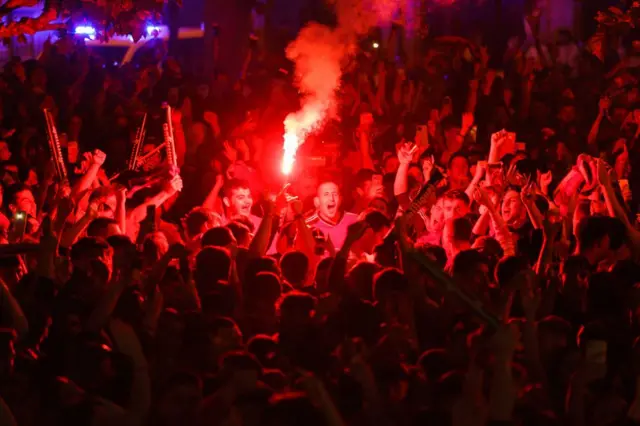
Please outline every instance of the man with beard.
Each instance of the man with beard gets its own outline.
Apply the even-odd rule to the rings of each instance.
[[[314,205],[317,211],[313,215],[306,220],[307,225],[322,232],[326,238],[330,238],[336,250],[340,249],[346,237],[348,227],[357,221],[357,215],[348,212],[344,212],[340,209],[342,201],[339,186],[332,181],[328,180],[321,183],[318,187],[317,193],[314,199]]]
[[[249,183],[245,181],[237,179],[232,179],[227,184],[224,193],[223,203],[225,208],[225,214],[222,220],[222,225],[225,225],[238,216],[243,216],[249,219],[253,225],[252,233],[257,230],[262,219],[251,213],[253,204],[253,200],[250,188]]]

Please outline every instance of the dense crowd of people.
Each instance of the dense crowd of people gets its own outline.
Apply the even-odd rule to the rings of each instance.
[[[631,38],[611,38],[595,53],[562,31],[554,45],[513,37],[502,58],[491,58],[479,40],[427,39],[419,55],[399,55],[396,26],[389,40],[363,49],[346,69],[338,96],[338,114],[305,139],[290,177],[281,174],[283,119],[301,104],[288,71],[263,50],[251,51],[239,79],[218,71],[212,79],[184,74],[179,62],[152,50],[133,63],[114,69],[78,42],[48,43],[40,60],[8,62],[0,79],[0,153],[2,208],[0,219],[0,421],[1,425],[227,425],[260,426],[303,425],[624,425],[640,423],[640,263],[640,229],[636,214],[640,197],[640,147],[639,46]],[[177,166],[165,160],[163,122],[171,119]],[[143,116],[146,135],[140,145],[144,163],[126,167]],[[48,139],[44,108],[53,114],[60,141]],[[64,158],[53,161],[49,145],[59,142]],[[61,162],[66,167],[68,180],[59,176]],[[163,102],[174,107],[168,117]]]

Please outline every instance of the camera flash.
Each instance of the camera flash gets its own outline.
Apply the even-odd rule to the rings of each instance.
[[[376,42],[375,41],[372,45],[374,49],[378,49],[379,48],[379,44]]]

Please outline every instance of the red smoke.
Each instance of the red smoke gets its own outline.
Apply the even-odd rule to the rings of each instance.
[[[367,33],[373,26],[391,21],[399,7],[404,10],[408,0],[329,0],[335,7],[338,25],[335,29],[313,22],[301,30],[297,38],[287,47],[286,55],[295,65],[295,83],[303,97],[300,110],[287,116],[285,120],[285,142],[282,170],[287,175],[292,169],[297,149],[304,141],[307,134],[322,124],[327,118],[331,118],[336,112],[336,92],[340,85],[343,69],[356,51],[358,37]]]

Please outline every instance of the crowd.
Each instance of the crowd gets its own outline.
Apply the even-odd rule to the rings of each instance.
[[[50,425],[213,425],[256,426],[309,425],[623,425],[640,423],[640,229],[636,214],[640,197],[640,102],[638,87],[640,47],[629,38],[611,38],[595,53],[562,31],[554,45],[513,37],[502,58],[491,58],[479,40],[427,38],[419,55],[398,55],[395,28],[389,41],[362,50],[345,72],[340,89],[338,115],[305,140],[290,176],[280,174],[284,117],[300,107],[289,73],[265,52],[251,51],[239,79],[218,70],[212,79],[184,74],[179,62],[150,51],[134,63],[114,69],[79,43],[49,43],[39,60],[11,60],[0,76],[0,164],[2,210],[0,225],[0,425]],[[53,113],[68,179],[61,179],[50,150],[43,107]],[[134,138],[146,113],[145,132],[140,155],[151,153],[137,171],[126,170]],[[173,126],[177,167],[167,162],[164,149],[151,152],[164,141],[163,124],[169,119]],[[169,118],[161,104],[173,106]]]

